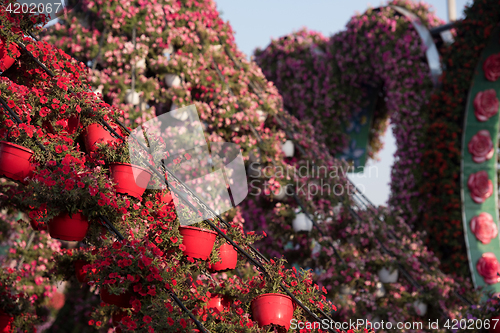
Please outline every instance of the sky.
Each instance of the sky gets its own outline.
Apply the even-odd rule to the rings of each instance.
[[[216,0],[217,7],[223,19],[230,22],[233,28],[237,45],[241,51],[250,56],[256,48],[265,48],[272,40],[301,29],[303,27],[319,32],[326,36],[330,36],[344,29],[351,16],[364,12],[370,7],[377,7],[387,3],[362,0],[341,1],[337,0],[254,0],[250,1],[236,0]],[[371,167],[366,169],[365,174],[350,175],[351,179],[375,205],[384,205],[389,197],[390,191],[389,185],[391,167],[393,163],[396,144],[390,127],[384,138],[384,147],[379,154],[380,162],[369,161],[367,165]],[[427,1],[435,10],[437,16],[448,22],[447,0],[431,0]],[[457,18],[463,17],[464,6],[471,1],[461,0],[456,0]]]

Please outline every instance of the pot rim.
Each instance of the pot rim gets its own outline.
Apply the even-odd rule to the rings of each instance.
[[[182,225],[178,227],[181,228],[194,230],[197,230],[201,232],[205,232],[215,234],[217,235],[218,233],[215,231],[207,229],[199,228],[201,227],[185,226]]]
[[[11,146],[32,154],[34,154],[34,151],[28,148],[11,142],[5,141],[0,141],[0,144],[3,144]]]
[[[148,173],[152,176],[152,174],[149,170],[145,168],[134,164],[129,163],[113,162],[112,162],[108,164],[111,168],[112,165],[121,165],[130,166],[130,167],[142,170]]]
[[[284,298],[288,298],[292,303],[293,305],[293,301],[291,297],[287,295],[279,293],[266,293],[261,295],[260,295],[256,297],[252,300],[252,303],[260,298],[264,297],[265,296],[282,296]]]

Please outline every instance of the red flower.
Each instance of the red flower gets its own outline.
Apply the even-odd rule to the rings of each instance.
[[[145,315],[143,318],[144,323],[148,324],[152,321],[152,317]]]
[[[167,320],[167,322],[169,326],[173,326],[174,324],[174,320],[172,318],[168,317]]]
[[[91,186],[89,186],[89,193],[93,196],[95,196],[98,192],[98,188],[95,188]]]
[[[477,203],[482,203],[493,194],[493,185],[491,180],[489,180],[487,172],[483,170],[476,173],[472,173],[469,177],[467,184],[472,200]]]
[[[500,76],[500,53],[496,54],[495,54],[488,57],[483,64],[483,68],[484,74],[486,79],[490,81],[496,81]]]
[[[491,117],[497,114],[499,107],[499,102],[496,96],[496,93],[494,89],[489,89],[484,91],[477,93],[475,97],[473,102],[474,112],[477,120],[482,122],[487,121]]]
[[[498,233],[498,229],[496,223],[494,223],[492,216],[488,213],[484,212],[476,216],[473,217],[470,222],[470,226],[471,230],[479,241],[480,241],[484,244],[488,244],[493,238],[497,237]]]
[[[170,241],[171,239],[172,243],[176,243],[178,240],[178,238],[174,236],[172,236],[171,238],[170,236]]]
[[[184,318],[181,318],[180,321],[180,325],[184,328],[186,328],[187,324],[187,323]]]
[[[473,157],[472,158],[474,162],[478,163],[482,163],[492,158],[494,154],[493,142],[492,142],[489,131],[485,130],[480,130],[473,136],[469,142],[468,149],[470,153]]]
[[[494,284],[500,282],[500,276],[497,275],[497,273],[500,273],[500,265],[494,253],[489,252],[483,254],[476,264],[476,268],[479,274],[483,277],[484,281],[488,284]]]
[[[74,180],[70,179],[66,179],[65,182],[65,189],[68,191],[72,190],[74,188],[75,182]]]

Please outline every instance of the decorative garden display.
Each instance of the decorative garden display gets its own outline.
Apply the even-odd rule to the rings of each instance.
[[[89,228],[89,223],[86,217],[79,213],[77,213],[70,216],[69,214],[63,214],[56,217],[48,221],[48,229],[50,236],[56,239],[67,241],[82,241],[85,237]]]
[[[110,163],[110,176],[116,184],[114,189],[119,193],[129,195],[136,198],[140,198],[146,189],[151,178],[151,172],[144,168],[128,163]]]
[[[264,331],[259,325],[268,325],[277,319],[262,317],[253,309],[272,293],[295,299],[288,304],[287,320],[312,321],[332,316],[339,321],[358,316],[380,317],[385,321],[419,321],[411,304],[425,298],[429,313],[437,313],[456,318],[481,312],[490,317],[498,308],[491,299],[476,308],[463,304],[463,296],[477,304],[483,294],[474,291],[468,282],[455,279],[439,271],[437,260],[405,222],[408,212],[421,212],[420,197],[411,193],[418,182],[417,162],[411,162],[411,176],[393,187],[409,191],[394,200],[394,206],[404,209],[403,215],[382,208],[371,210],[357,208],[351,191],[353,187],[342,172],[324,174],[320,166],[337,171],[346,164],[333,158],[324,144],[316,138],[311,123],[301,122],[281,108],[282,100],[273,84],[266,80],[255,63],[247,61],[234,44],[231,27],[220,19],[213,2],[178,2],[163,0],[153,6],[134,7],[129,4],[83,3],[49,31],[45,38],[72,55],[78,62],[50,44],[26,38],[20,28],[30,29],[30,15],[0,15],[0,38],[21,40],[27,48],[23,55],[0,80],[0,96],[7,106],[2,107],[0,137],[7,140],[7,128],[16,127],[15,139],[21,138],[33,152],[35,169],[26,185],[0,184],[4,206],[24,211],[34,217],[45,211],[40,220],[45,223],[65,212],[81,212],[91,221],[83,247],[69,251],[56,250],[52,279],[74,277],[74,261],[84,258],[93,262],[82,269],[88,281],[79,288],[81,295],[100,288],[103,297],[133,293],[127,312],[116,325],[123,331],[147,332],[158,331]],[[123,140],[97,145],[94,151],[83,151],[77,141],[82,129],[98,122],[104,125],[122,122],[122,138],[129,130],[154,117],[161,102],[174,108],[194,104],[212,142],[228,141],[240,144],[246,162],[254,156],[261,164],[252,193],[243,204],[217,218],[202,222],[217,231],[218,245],[228,236],[241,255],[234,271],[210,276],[206,271],[218,261],[213,244],[203,260],[195,260],[187,251],[191,237],[181,230],[201,231],[180,225],[174,205],[161,197],[167,192],[180,201],[186,193],[178,187],[145,190],[137,197],[118,193],[107,167],[113,163],[127,163],[127,143]],[[412,161],[419,159],[420,138],[412,135],[418,124],[410,124],[411,115],[427,102],[432,83],[422,58],[421,40],[408,19],[395,16],[391,9],[383,9],[358,16],[351,21],[348,33],[333,40],[340,50],[359,52],[357,45],[376,45],[379,37],[391,39],[371,63],[393,64],[402,59],[415,61],[416,67],[406,74],[415,81],[400,97],[394,89],[388,98],[401,108],[398,134],[411,133],[402,141]],[[400,277],[396,288],[387,288],[385,296],[378,298],[377,270],[390,265],[396,260],[413,279],[413,283]],[[99,306],[99,301],[90,295],[82,304],[88,305],[91,329],[106,329],[116,306]],[[318,222],[319,228],[306,235],[294,232],[292,224],[298,206]],[[233,300],[226,311],[217,313],[206,306],[212,293],[229,297]],[[292,182],[295,195],[285,202],[269,199],[272,193]],[[127,90],[139,92],[145,107],[124,103]],[[294,157],[284,158],[281,143],[293,139],[296,144]],[[326,181],[335,190],[344,189],[345,194],[312,191]],[[165,73],[175,73],[182,79],[180,85],[166,86]],[[347,51],[337,55],[340,66],[355,67]],[[377,68],[389,90],[399,80]],[[427,18],[426,6],[406,4],[396,2]],[[363,96],[359,93],[342,110],[353,110]],[[408,160],[401,154],[395,177],[400,176]],[[349,34],[368,38],[365,44],[350,39]],[[92,92],[96,87],[102,90],[105,103]],[[308,176],[300,176],[301,165],[308,165]],[[267,237],[260,241],[253,229],[266,233]],[[383,111],[374,125],[384,127]],[[77,116],[81,126],[70,126],[70,120]],[[19,260],[17,250],[9,254],[9,260]],[[33,60],[31,56],[43,63],[54,77]],[[289,262],[268,259],[285,255]],[[294,265],[314,268],[310,271],[297,270]],[[349,294],[340,295],[343,285],[350,289]],[[84,62],[93,67],[88,78]],[[278,174],[279,169],[289,171],[290,177]],[[324,50],[316,50],[314,54],[331,56]],[[253,250],[254,241],[265,257]],[[18,112],[20,120],[7,118]],[[75,310],[66,307],[61,316]],[[289,326],[282,320],[274,325]],[[150,181],[158,182],[156,172]],[[215,232],[205,232],[215,239]]]

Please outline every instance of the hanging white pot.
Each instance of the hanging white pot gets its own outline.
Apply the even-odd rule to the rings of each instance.
[[[140,101],[140,96],[138,92],[137,91],[133,91],[133,92],[129,89],[127,89],[124,101],[126,102],[124,103],[135,105],[139,105]]]
[[[310,232],[313,228],[313,224],[311,220],[303,213],[298,213],[300,214],[297,214],[294,220],[292,225],[295,232],[306,231],[306,232]]]
[[[292,140],[287,140],[282,146],[282,150],[286,157],[293,157],[294,155],[294,144]]]
[[[423,316],[426,314],[427,310],[427,304],[419,300],[413,302],[413,306],[417,315],[422,316]]]
[[[165,79],[165,83],[166,83],[168,87],[173,87],[180,86],[181,82],[181,77],[175,74],[166,74]]]
[[[99,87],[95,89],[94,88],[93,93],[98,96],[100,95],[98,94],[102,95],[102,89],[103,88]]]
[[[391,271],[389,269],[383,268],[382,269],[378,271],[378,276],[381,282],[384,283],[393,283],[397,282],[398,277],[399,273],[397,269],[395,269]]]
[[[259,109],[257,110],[256,111],[258,117],[258,121],[262,123],[263,122],[266,120],[268,114],[265,112]]]
[[[285,186],[280,186],[279,191],[278,189],[277,193],[274,193],[274,199],[279,200],[279,201],[284,200],[287,196],[286,189],[288,188]]]
[[[222,47],[223,46],[219,44],[217,45],[210,45],[210,50],[213,52],[219,51]]]
[[[141,69],[141,70],[146,68],[146,60],[145,58],[141,58],[136,64],[136,69]]]
[[[340,288],[340,294],[344,295],[348,295],[356,293],[355,292],[353,288],[347,285],[342,285]]]
[[[167,48],[163,49],[163,53],[162,51],[163,56],[167,57],[169,60],[171,56],[174,52],[174,49],[172,45],[169,45]]]
[[[189,115],[188,111],[186,110],[183,111],[185,112],[179,112],[177,105],[174,103],[173,102],[170,111],[170,115],[174,118],[181,121],[185,121],[188,119]]]
[[[376,298],[380,298],[385,296],[386,292],[386,291],[382,283],[381,282],[377,282],[376,285],[376,290],[375,294]]]

